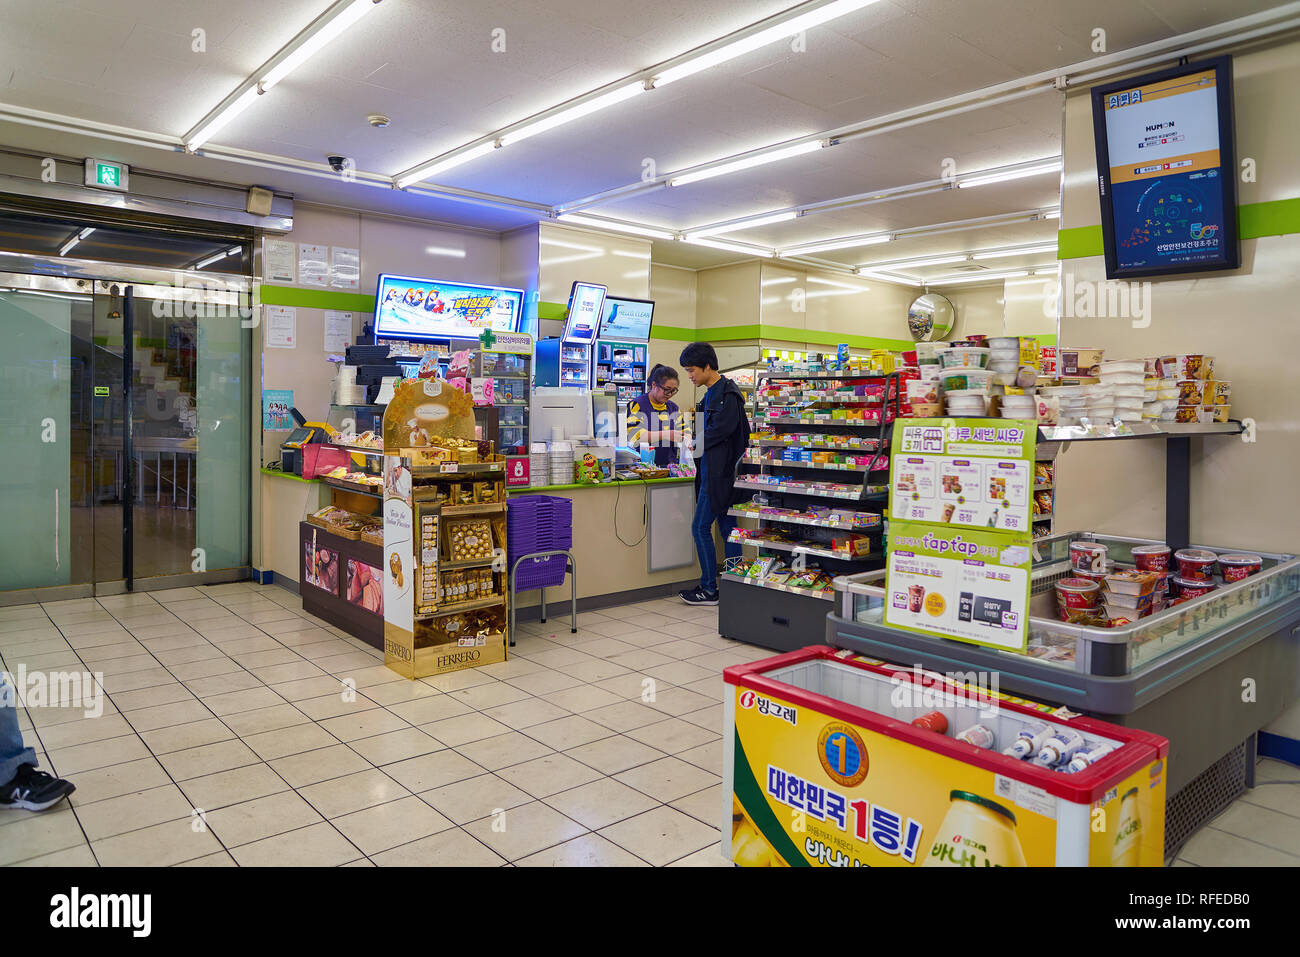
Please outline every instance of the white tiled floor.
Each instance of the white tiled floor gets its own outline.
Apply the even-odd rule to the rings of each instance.
[[[570,634],[566,618],[523,626],[508,662],[412,682],[384,668],[379,652],[302,611],[299,598],[282,589],[244,583],[0,609],[0,655],[6,668],[101,671],[107,697],[102,717],[86,719],[79,709],[23,708],[19,722],[45,768],[75,781],[72,801],[48,812],[0,811],[0,864],[119,865],[640,865],[726,866],[717,851],[721,790],[721,668],[772,653],[717,636],[716,612],[662,599],[579,615],[579,633]],[[1300,864],[1300,769],[1261,762],[1260,785],[1187,843],[1179,864]],[[641,699],[647,678],[654,682],[654,701]],[[356,692],[344,694],[343,679],[354,681]]]

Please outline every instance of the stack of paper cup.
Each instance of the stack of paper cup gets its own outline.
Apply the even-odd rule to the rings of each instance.
[[[552,442],[548,453],[550,482],[554,485],[572,484],[574,480],[574,455],[572,445],[567,442],[558,441]]]
[[[530,487],[544,487],[550,484],[549,461],[545,442],[535,442],[530,445],[529,459],[530,463]]]

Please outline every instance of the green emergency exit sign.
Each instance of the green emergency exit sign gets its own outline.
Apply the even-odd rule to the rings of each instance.
[[[129,167],[124,164],[88,158],[85,162],[85,185],[124,191],[128,188]]]

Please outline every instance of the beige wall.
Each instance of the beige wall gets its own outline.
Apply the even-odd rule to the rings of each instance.
[[[748,262],[700,270],[697,275],[696,326],[703,340],[705,330],[714,327],[757,324],[760,320],[759,282],[761,265],[757,262]]]
[[[538,285],[540,301],[551,303],[567,303],[573,281],[582,281],[606,285],[610,295],[644,299],[650,298],[650,260],[651,244],[649,240],[584,229],[548,222],[539,223],[539,250]],[[543,320],[540,324],[540,337],[557,336],[564,330],[561,321]]]
[[[1131,320],[1062,318],[1061,343],[1102,346],[1112,358],[1195,352],[1214,355],[1216,376],[1232,381],[1232,416],[1255,419],[1257,442],[1248,445],[1236,437],[1203,438],[1192,442],[1192,540],[1200,543],[1291,553],[1300,552],[1300,512],[1295,507],[1295,477],[1300,471],[1300,416],[1294,357],[1300,354],[1300,331],[1295,304],[1300,297],[1300,236],[1286,235],[1242,241],[1242,266],[1238,271],[1150,282],[1149,327],[1136,329]],[[1078,445],[1058,458],[1056,503],[1059,529],[1092,529],[1163,538],[1164,460],[1159,443],[1131,442],[1094,450]],[[1291,43],[1234,58],[1237,155],[1255,160],[1256,182],[1238,184],[1240,204],[1300,198],[1300,128],[1295,121],[1294,91],[1300,87],[1300,43]],[[1066,101],[1064,227],[1088,226],[1100,223],[1090,99],[1082,92]],[[1063,261],[1064,286],[1104,280],[1102,257]],[[1268,728],[1275,733],[1300,739],[1300,704]]]

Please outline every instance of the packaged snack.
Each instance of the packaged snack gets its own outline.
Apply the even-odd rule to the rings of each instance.
[[[484,519],[464,519],[460,520],[450,520],[445,523],[447,527],[448,557],[452,561],[459,561],[490,558],[493,553],[493,537],[491,523]]]
[[[1258,573],[1262,570],[1262,556],[1252,554],[1234,553],[1219,555],[1219,562],[1225,583],[1235,582]]]

